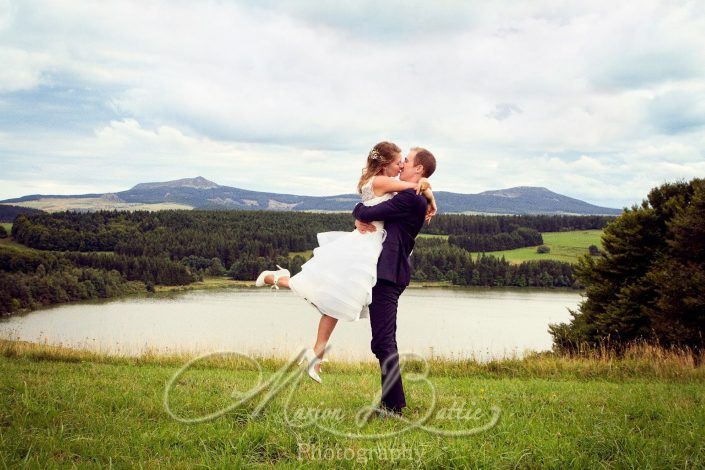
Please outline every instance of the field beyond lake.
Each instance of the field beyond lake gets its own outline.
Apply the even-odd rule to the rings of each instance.
[[[551,250],[547,253],[537,253],[537,247],[527,247],[510,250],[490,252],[486,254],[498,257],[504,256],[506,260],[513,264],[517,264],[525,261],[540,260],[547,259],[566,262],[575,263],[579,257],[587,253],[589,245],[601,246],[601,242],[602,230],[585,230],[583,231],[551,232],[546,232],[542,233],[544,244]]]

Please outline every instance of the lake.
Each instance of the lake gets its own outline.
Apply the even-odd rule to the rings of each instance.
[[[287,357],[312,344],[320,315],[313,307],[287,290],[251,289],[246,288],[189,292],[149,297],[131,297],[109,301],[76,303],[49,308],[0,320],[0,336],[114,353],[132,355],[151,350],[161,352],[202,352],[218,350],[233,350],[250,354]],[[522,354],[526,351],[541,351],[551,349],[551,337],[547,331],[548,323],[565,322],[571,318],[567,308],[575,309],[581,299],[579,292],[562,290],[458,288],[408,288],[400,298],[397,337],[400,352],[414,352],[427,357],[431,355],[452,358],[474,357],[483,360]],[[369,319],[356,322],[340,322],[331,339],[330,359],[345,360],[374,359],[369,347],[371,337]]]

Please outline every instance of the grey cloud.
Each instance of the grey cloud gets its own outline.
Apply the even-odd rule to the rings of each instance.
[[[691,93],[677,90],[662,94],[654,98],[651,102],[648,109],[648,121],[657,131],[672,135],[694,131],[705,126],[705,95],[702,93]]]
[[[372,0],[349,1],[327,0],[312,2],[305,0],[280,1],[276,0],[243,2],[261,10],[286,13],[309,23],[342,30],[357,36],[361,39],[379,39],[396,40],[415,35],[438,34],[446,34],[468,29],[479,22],[483,8],[481,3],[446,0],[430,2],[422,0],[393,0],[381,2]]]
[[[593,78],[594,85],[598,88],[625,90],[650,86],[669,81],[682,80],[702,76],[703,69],[699,58],[686,49],[660,52],[645,51],[641,53],[630,55],[615,55],[606,63],[594,71]]]
[[[33,132],[39,133],[45,130],[55,131],[60,130],[75,132],[91,133],[93,129],[119,117],[109,102],[111,94],[109,90],[101,89],[87,89],[79,85],[75,86],[59,81],[57,86],[41,85],[35,89],[11,92],[2,95],[3,99],[0,103],[0,130],[22,133]]]
[[[522,113],[522,110],[517,106],[513,104],[509,103],[499,103],[495,105],[495,109],[485,116],[500,121],[504,120],[508,118],[513,114]]]

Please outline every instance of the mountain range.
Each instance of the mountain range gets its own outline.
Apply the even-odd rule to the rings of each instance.
[[[212,209],[330,211],[350,211],[360,199],[357,194],[344,194],[328,196],[305,196],[254,191],[221,185],[200,177],[161,182],[140,183],[128,190],[114,193],[100,193],[77,195],[31,195],[0,201],[0,203],[34,208],[49,211],[67,210],[88,211],[105,209],[152,210],[173,208],[178,209]],[[521,186],[507,189],[487,191],[476,194],[465,194],[443,191],[435,191],[440,213],[534,214],[619,215],[621,210],[593,205],[583,201],[556,193],[542,187]]]

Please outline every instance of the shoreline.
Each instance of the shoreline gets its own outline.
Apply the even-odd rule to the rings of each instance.
[[[593,380],[597,379],[616,380],[653,378],[691,382],[705,382],[705,352],[700,353],[699,360],[690,350],[672,350],[640,343],[630,346],[622,357],[603,349],[595,349],[583,355],[565,355],[551,351],[529,352],[524,357],[507,357],[482,361],[474,358],[452,359],[440,357],[425,358],[430,374],[442,376],[510,378],[514,379],[539,378],[552,380],[569,379]],[[195,358],[216,352],[201,352],[148,350],[137,355],[120,354],[115,352],[103,352],[51,344],[0,338],[0,358],[11,360],[41,362],[115,364],[113,365],[175,367],[180,366]],[[325,365],[332,372],[352,372],[379,373],[378,361],[335,359]],[[251,353],[248,357],[258,362],[264,370],[278,370],[292,359]],[[243,364],[243,359],[230,359],[217,356],[213,359],[200,360],[197,368],[216,369],[231,369],[234,364]],[[411,371],[420,372],[424,369],[422,360],[406,361]]]
[[[113,297],[78,300],[47,305],[43,305],[35,309],[24,309],[0,315],[0,319],[6,319],[18,315],[23,315],[34,312],[67,305],[71,305],[110,302],[124,299],[139,298],[156,298],[167,295],[191,292],[239,289],[245,290],[266,289],[255,287],[255,280],[250,281],[234,280],[226,277],[208,276],[202,281],[197,281],[192,284],[171,286],[155,285],[153,292],[136,288],[131,292],[124,293]],[[558,292],[569,292],[582,293],[585,289],[576,289],[568,287],[548,287],[528,286],[524,287],[512,286],[466,286],[456,285],[443,281],[412,281],[407,288],[413,290],[425,289],[474,290],[481,290],[485,291],[498,290]],[[135,284],[139,281],[129,281]]]
[[[208,276],[202,281],[197,281],[188,285],[170,286],[155,286],[155,293],[166,292],[175,292],[193,290],[228,289],[233,288],[255,288],[255,280],[248,281],[236,280],[224,277]],[[407,288],[411,289],[432,288],[467,289],[484,289],[488,290],[497,289],[522,290],[556,291],[581,292],[585,290],[568,287],[513,286],[467,286],[452,284],[447,281],[412,281]]]

